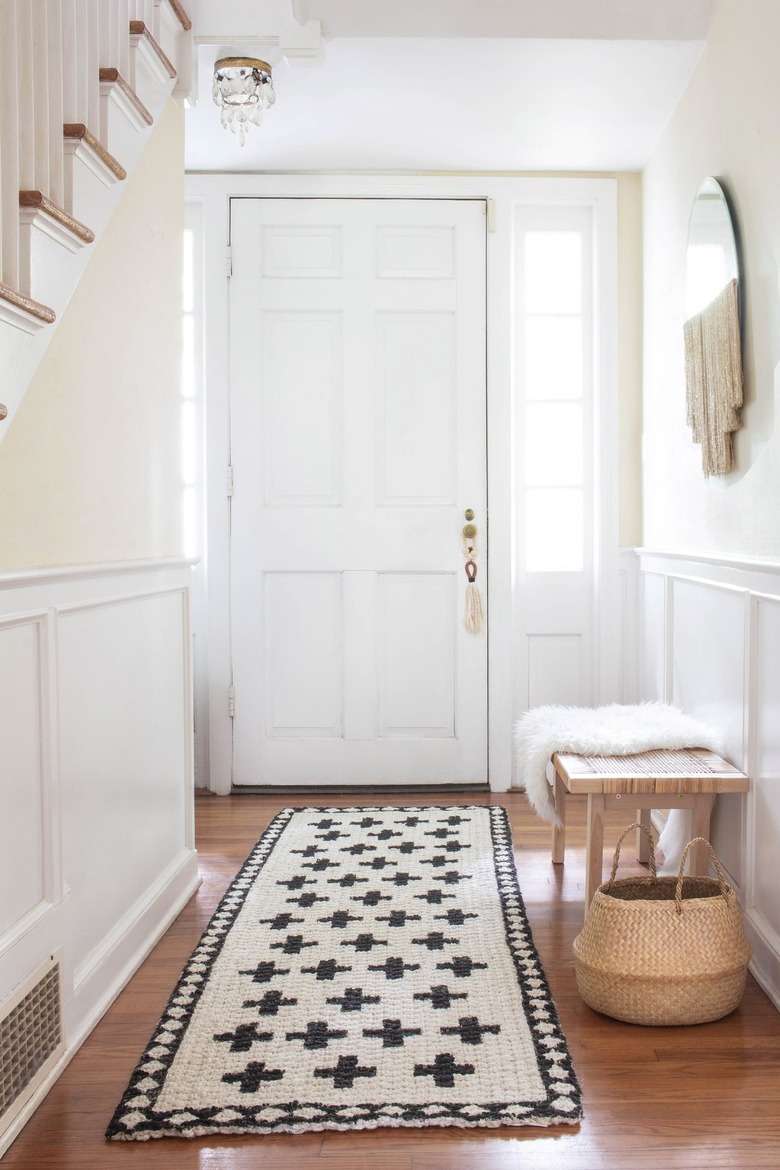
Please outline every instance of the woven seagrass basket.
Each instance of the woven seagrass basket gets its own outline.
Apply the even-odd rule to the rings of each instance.
[[[677,877],[657,877],[653,841],[646,827],[634,823],[622,833],[616,849],[610,879],[598,888],[587,914],[585,924],[573,945],[578,988],[584,1001],[595,1010],[623,1021],[646,1025],[687,1025],[715,1020],[732,1012],[742,1000],[751,948],[745,935],[741,910],[734,891],[727,883],[717,856],[704,838],[696,838],[685,847]],[[621,846],[624,837],[636,827],[643,830],[649,842],[651,876],[616,878]],[[707,846],[718,877],[683,876],[689,850],[698,843]]]

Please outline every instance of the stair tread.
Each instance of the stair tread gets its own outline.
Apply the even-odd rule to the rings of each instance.
[[[126,170],[118,161],[89,130],[84,123],[65,123],[63,128],[65,140],[81,140],[98,156],[119,181],[127,178]]]
[[[138,96],[116,67],[100,67],[99,76],[101,82],[114,84],[118,86],[136,109],[140,117],[146,124],[151,126],[154,120],[151,114],[141,101]]]
[[[172,79],[177,76],[175,68],[150,30],[143,20],[130,20],[129,27],[131,36],[143,37],[148,43],[160,61],[163,67]]]
[[[15,289],[4,282],[0,282],[0,299],[4,300],[21,309],[25,310],[45,323],[52,323],[56,318],[55,311]]]
[[[19,193],[19,202],[21,207],[36,208],[56,221],[74,236],[86,243],[92,243],[95,238],[95,233],[89,228],[71,215],[39,190],[26,190]]]

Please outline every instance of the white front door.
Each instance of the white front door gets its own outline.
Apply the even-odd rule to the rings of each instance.
[[[231,608],[234,703],[233,783],[237,785],[332,785],[469,783],[487,780],[487,638],[463,629],[466,578],[460,537],[466,509],[473,509],[478,535],[478,585],[485,603],[487,590],[485,299],[485,203],[477,200],[233,199],[231,203],[231,458],[234,480],[231,519]]]

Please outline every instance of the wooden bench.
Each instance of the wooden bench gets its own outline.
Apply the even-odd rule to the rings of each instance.
[[[692,809],[692,837],[710,838],[710,816],[714,794],[744,792],[749,788],[749,778],[713,752],[706,749],[657,750],[629,756],[584,756],[562,752],[553,754],[555,807],[562,826],[553,828],[552,857],[553,863],[564,863],[566,808],[569,796],[587,796],[586,887],[585,912],[602,880],[604,815],[606,808],[626,808],[626,823],[636,819],[647,826],[652,808],[666,809],[679,808]],[[708,852],[700,846],[691,851],[691,873],[707,874]],[[649,860],[645,836],[639,832],[637,852],[641,862]]]

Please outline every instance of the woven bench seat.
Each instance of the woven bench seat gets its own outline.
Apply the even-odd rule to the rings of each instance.
[[[585,756],[558,751],[553,755],[555,808],[562,826],[553,828],[552,859],[554,863],[564,863],[567,802],[572,797],[587,798],[586,886],[585,907],[586,913],[597,887],[602,883],[604,814],[607,808],[626,807],[626,821],[636,819],[648,826],[652,809],[688,808],[692,811],[692,837],[710,838],[710,815],[714,794],[745,792],[749,786],[749,778],[712,751],[701,748],[673,750],[655,750],[626,756]],[[691,873],[707,874],[708,853],[700,846],[691,852]],[[638,856],[640,861],[647,862],[647,847],[643,833],[638,834]]]

